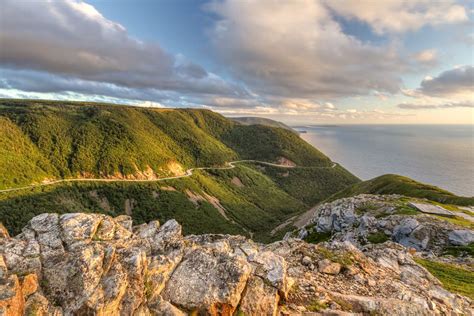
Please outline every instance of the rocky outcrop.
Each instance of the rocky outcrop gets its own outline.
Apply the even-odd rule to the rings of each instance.
[[[413,203],[400,196],[394,195],[388,196],[363,194],[353,197],[340,199],[330,203],[323,204],[316,209],[313,217],[304,228],[292,235],[304,239],[311,234],[326,233],[331,234],[332,240],[345,241],[347,240],[358,246],[373,242],[376,238],[376,242],[382,242],[389,239],[420,252],[440,254],[444,248],[451,246],[466,246],[474,241],[474,232],[443,219],[443,217],[430,215],[419,212],[412,207]],[[459,213],[450,212],[450,218]]]
[[[0,238],[0,315],[184,315],[189,314],[212,315],[295,315],[315,310],[316,305],[323,312],[405,315],[458,314],[469,315],[473,306],[469,299],[450,293],[442,288],[439,282],[424,269],[416,264],[404,247],[393,243],[369,247],[363,253],[348,242],[334,242],[315,245],[294,239],[266,245],[257,244],[241,236],[218,235],[182,236],[180,224],[172,219],[162,225],[157,221],[134,226],[129,216],[110,217],[105,215],[76,213],[63,215],[43,214],[32,219],[19,235],[12,238],[3,229]]]

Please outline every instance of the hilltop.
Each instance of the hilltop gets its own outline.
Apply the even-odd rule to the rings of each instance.
[[[258,117],[230,117],[231,120],[238,122],[244,125],[261,125],[273,127],[277,127],[285,129],[298,133],[298,132],[289,126],[281,122],[274,120],[266,118]]]
[[[108,104],[48,101],[0,100],[0,189],[12,188],[60,179],[97,178],[118,180],[110,183],[94,182],[60,183],[31,189],[0,193],[0,217],[9,230],[16,233],[34,216],[44,212],[100,212],[114,216],[128,214],[139,223],[153,219],[166,220],[175,218],[183,224],[185,233],[240,233],[263,241],[279,237],[269,235],[271,230],[289,218],[307,210],[313,205],[359,180],[341,166],[333,164],[330,159],[292,132],[281,128],[258,125],[242,125],[209,110],[143,108]],[[198,167],[226,167],[228,162],[243,159],[255,159],[295,168],[281,168],[255,163],[243,163],[230,170],[196,170],[191,177],[157,182],[120,182],[120,180],[156,180],[164,177],[184,175],[186,169]]]
[[[418,182],[407,177],[391,174],[387,174],[372,179],[370,180],[357,183],[337,193],[330,198],[331,200],[363,194],[397,194],[419,198],[423,198],[442,203],[461,205],[474,205],[474,197],[465,197],[459,196],[438,187]]]

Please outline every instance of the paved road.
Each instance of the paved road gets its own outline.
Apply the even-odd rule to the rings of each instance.
[[[228,162],[226,167],[201,167],[191,168],[186,170],[185,174],[177,176],[159,178],[157,179],[144,179],[140,180],[134,179],[117,179],[95,178],[79,178],[63,179],[37,184],[21,187],[16,188],[12,188],[0,190],[0,193],[9,192],[27,189],[44,186],[52,185],[60,183],[73,182],[155,182],[176,179],[188,177],[192,176],[194,170],[222,170],[231,169],[235,168],[235,164],[249,162],[257,163],[270,166],[282,168],[296,168],[319,169],[327,169],[336,167],[337,163],[333,163],[330,167],[311,167],[299,166],[283,165],[267,162],[255,160],[241,160],[237,161]]]

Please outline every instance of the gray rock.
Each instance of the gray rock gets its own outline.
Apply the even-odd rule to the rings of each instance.
[[[315,301],[325,307],[324,315],[344,315],[343,309],[353,313],[392,315],[470,315],[472,302],[468,299],[445,291],[438,280],[415,262],[405,247],[390,241],[380,244],[367,244],[361,249],[357,248],[358,231],[346,226],[351,220],[340,213],[345,205],[338,202],[339,211],[333,214],[333,227],[341,230],[333,241],[315,245],[294,239],[262,245],[242,237],[217,234],[182,237],[181,227],[175,220],[169,221],[160,227],[157,221],[133,227],[128,216],[114,218],[97,214],[67,214],[59,217],[49,213],[35,217],[17,237],[0,239],[0,314],[15,315],[29,314],[46,315],[171,315],[180,316],[189,313],[212,315],[232,315],[238,312],[250,315],[300,314],[307,311],[308,303]],[[397,228],[399,235],[419,240],[428,247],[439,240],[447,239],[448,233],[420,220],[420,225],[416,226],[406,223]],[[403,217],[384,218],[386,227],[396,227],[403,221]],[[367,195],[351,200],[351,208],[368,201]],[[365,231],[372,232],[374,217],[367,215]],[[350,236],[354,243],[340,241],[341,236]]]
[[[100,217],[92,214],[74,213],[69,214],[65,214],[60,217],[59,221],[63,236],[62,240],[69,245],[75,242],[80,241],[90,241],[95,233],[101,221]]]
[[[448,237],[450,244],[458,246],[464,246],[469,245],[469,244],[474,242],[474,232],[470,230],[454,230],[449,233]]]
[[[251,272],[251,268],[250,264],[239,257],[234,257],[226,253],[214,253],[210,250],[202,249],[195,249],[186,255],[183,260],[173,273],[164,291],[163,298],[177,306],[181,306],[189,310],[200,310],[204,312],[212,314],[213,312],[223,308],[227,311],[231,312],[235,310],[240,300],[243,289]]]

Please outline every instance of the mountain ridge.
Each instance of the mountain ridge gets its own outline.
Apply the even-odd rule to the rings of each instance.
[[[293,134],[281,129],[261,126],[244,126],[236,123],[208,110],[184,109],[153,109],[114,105],[87,103],[11,100],[0,100],[0,117],[3,123],[0,132],[8,140],[23,138],[26,144],[24,148],[15,147],[6,142],[0,144],[4,146],[0,150],[17,155],[2,162],[6,178],[2,179],[0,187],[9,184],[26,184],[26,177],[35,178],[35,173],[43,173],[50,178],[63,178],[81,174],[89,174],[97,176],[131,175],[148,170],[157,174],[174,174],[168,164],[179,164],[184,168],[222,165],[229,161],[244,159],[254,159],[276,162],[281,156],[300,165],[330,165],[330,160],[316,149]],[[37,160],[41,170],[27,168],[29,164],[24,157],[32,152],[37,152]],[[14,178],[7,179],[10,174],[7,170],[21,169],[19,163],[24,163],[25,173]],[[14,128],[16,135],[10,135]]]
[[[240,123],[244,125],[261,125],[273,127],[277,127],[289,130],[298,134],[298,132],[286,124],[282,122],[276,120],[260,117],[253,117],[249,116],[251,117],[228,117],[232,120]]]
[[[279,237],[269,235],[271,230],[285,220],[308,209],[315,203],[359,180],[341,166],[333,164],[330,159],[292,132],[279,128],[259,125],[243,126],[209,110],[144,108],[83,102],[0,100],[0,118],[9,123],[0,126],[5,142],[0,141],[0,150],[9,154],[0,157],[1,174],[0,185],[4,188],[20,188],[33,182],[40,183],[46,179],[54,184],[16,191],[0,192],[0,217],[9,230],[18,232],[27,221],[41,212],[101,212],[111,215],[130,214],[138,224],[155,218],[164,221],[176,217],[183,225],[185,233],[238,233],[254,237],[261,241],[268,241]],[[196,170],[190,177],[181,177],[191,168],[222,168],[231,160],[255,160],[291,166],[306,166],[314,169],[285,168],[246,162],[231,170]],[[82,182],[54,183],[56,179],[90,178]],[[113,182],[93,181],[93,178],[117,179]],[[18,147],[15,142],[22,138],[27,145]],[[130,182],[134,179],[151,179],[149,182]],[[10,133],[7,128],[16,130],[16,134]],[[174,171],[167,167],[174,164]],[[161,181],[156,180],[164,177],[168,179]]]

